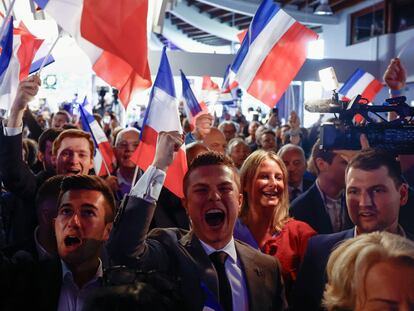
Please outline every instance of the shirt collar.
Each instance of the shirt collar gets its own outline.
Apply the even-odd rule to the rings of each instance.
[[[397,234],[405,238],[406,238],[406,233],[402,226],[399,223],[398,225],[398,230]],[[355,225],[354,230],[354,237],[357,237],[358,235],[357,231],[357,227]]]
[[[201,240],[199,240],[205,252],[209,255],[215,252],[219,251],[223,251],[227,254],[228,254],[232,261],[235,263],[237,262],[237,254],[235,246],[235,243],[233,238],[231,238],[231,239],[227,245],[220,249],[216,249],[205,243]]]
[[[64,280],[66,276],[71,277],[73,280],[73,276],[71,271],[65,262],[61,259],[62,271],[62,279]],[[99,262],[99,264],[95,275],[88,283],[92,282],[98,279],[103,277],[103,271],[102,262],[100,258],[98,258]]]
[[[117,170],[116,175],[117,175],[118,183],[119,185],[124,184],[130,186],[131,186],[131,182],[128,182],[123,176],[120,172],[120,170]]]
[[[302,193],[303,191],[303,180],[302,180],[299,186],[296,187],[292,186],[289,185],[288,188],[290,194],[294,189],[297,189],[301,191]]]
[[[335,199],[335,198],[328,197],[321,189],[317,178],[315,182],[317,188],[319,191],[323,201],[325,205],[327,200],[334,202],[338,201],[342,201],[344,198],[344,191],[342,190],[339,195],[339,197]]]

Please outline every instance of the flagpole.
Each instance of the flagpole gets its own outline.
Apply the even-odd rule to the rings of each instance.
[[[398,55],[397,54],[397,58],[401,58],[402,55],[408,46],[412,44],[413,41],[414,43],[414,37],[407,41],[406,43],[400,51]]]
[[[101,155],[102,160],[105,168],[108,175],[108,176],[112,176],[112,174],[111,174],[105,159],[102,153],[99,148],[96,148],[96,149]],[[99,175],[99,172],[98,173]]]
[[[7,23],[9,19],[14,6],[16,0],[13,0],[8,9],[5,17],[4,18],[2,25],[0,29],[0,39],[3,38],[4,33],[6,28]]]
[[[59,39],[60,39],[60,33],[59,33],[56,39],[49,50],[47,55],[46,56],[43,60],[39,69],[38,74],[40,76],[42,70],[46,64],[46,63],[50,56]]]
[[[131,187],[131,191],[134,185],[135,185],[139,169],[138,165],[136,165],[134,173],[132,182]]]
[[[109,169],[105,159],[101,151],[100,151],[97,143],[93,133],[88,122],[83,109],[82,105],[79,105],[79,110],[82,116],[82,118],[87,122],[85,122],[89,128],[90,130],[90,134],[92,135],[94,143],[95,143],[95,150],[99,152],[101,155],[102,160],[106,170],[108,176],[112,176]],[[94,172],[98,174],[100,173],[98,172]]]

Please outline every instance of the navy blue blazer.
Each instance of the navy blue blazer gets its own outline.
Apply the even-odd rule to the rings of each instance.
[[[327,234],[317,235],[309,239],[307,249],[300,269],[298,275],[293,292],[293,305],[292,310],[307,310],[311,311],[316,310],[325,310],[321,307],[321,303],[325,286],[327,282],[326,267],[329,257],[334,248],[343,241],[354,237],[354,228],[352,228],[347,230],[332,234]],[[414,236],[408,232],[405,233],[408,239],[413,240]]]
[[[289,212],[290,216],[296,219],[307,223],[319,234],[326,234],[333,233],[333,230],[330,218],[325,208],[324,202],[319,191],[317,187],[316,182],[315,181],[311,187],[308,190],[292,201]],[[346,206],[344,206],[345,218],[345,225],[344,229],[351,228],[353,225],[349,218]]]
[[[327,279],[325,271],[328,259],[334,247],[344,240],[349,239],[354,237],[354,228],[353,228],[333,234],[324,234],[315,236],[309,239],[307,248],[297,279],[293,292],[293,310],[321,310],[320,306],[324,289]]]

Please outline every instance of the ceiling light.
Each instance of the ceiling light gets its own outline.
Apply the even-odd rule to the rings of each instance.
[[[316,8],[314,12],[314,14],[319,15],[333,15],[332,9],[330,7],[328,3],[328,0],[321,0],[319,5]]]

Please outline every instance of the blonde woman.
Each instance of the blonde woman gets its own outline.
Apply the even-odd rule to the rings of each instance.
[[[241,213],[235,228],[234,237],[267,254],[277,257],[281,263],[282,271],[288,292],[296,277],[298,269],[305,252],[308,239],[317,233],[310,226],[303,222],[290,218],[288,213],[289,205],[287,177],[287,171],[283,162],[275,153],[270,151],[258,150],[251,154],[245,161],[240,171],[241,187],[243,194],[243,203]]]
[[[325,290],[323,304],[330,311],[352,310],[359,311],[379,310],[384,311],[393,311],[414,310],[414,242],[400,236],[386,232],[376,232],[368,234],[364,234],[352,239],[347,240],[342,243],[332,252],[327,265],[328,282]]]

